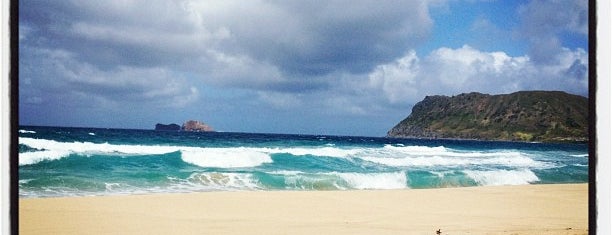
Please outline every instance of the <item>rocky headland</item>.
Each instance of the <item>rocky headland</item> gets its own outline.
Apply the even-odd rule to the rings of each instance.
[[[410,115],[386,133],[388,137],[411,138],[438,138],[492,140],[515,141],[560,142],[588,141],[588,120],[589,114],[587,98],[558,91],[521,91],[510,94],[491,95],[474,92],[450,97],[446,96],[428,96],[423,100],[415,104]]]

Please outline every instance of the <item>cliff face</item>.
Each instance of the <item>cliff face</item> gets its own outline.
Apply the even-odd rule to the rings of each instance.
[[[185,122],[182,127],[182,130],[187,131],[205,132],[214,131],[213,128],[199,121],[191,120],[189,120]]]
[[[477,93],[461,94],[453,97],[443,96],[428,96],[414,106],[411,114],[388,132],[386,136],[393,137],[426,138],[448,138],[494,140],[531,141],[551,142],[566,141],[587,141],[588,135],[588,100],[584,97],[556,91],[522,91],[505,95],[492,95]]]

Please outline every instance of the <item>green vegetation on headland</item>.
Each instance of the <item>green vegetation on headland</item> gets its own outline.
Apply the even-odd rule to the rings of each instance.
[[[559,91],[521,91],[510,94],[498,95],[491,95],[479,93],[466,93],[451,97],[445,96],[428,96],[414,106],[410,115],[387,132],[387,136],[405,138],[436,138],[465,139],[543,142],[578,142],[588,141],[588,98]]]

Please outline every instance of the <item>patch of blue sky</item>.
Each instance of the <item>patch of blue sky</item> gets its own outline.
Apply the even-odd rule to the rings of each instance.
[[[482,51],[502,51],[511,56],[521,56],[526,54],[527,48],[527,42],[522,38],[515,35],[514,31],[520,24],[517,11],[520,4],[526,1],[487,1],[483,2],[469,1],[452,1],[445,7],[435,7],[431,8],[430,13],[434,23],[433,29],[429,39],[417,49],[417,54],[422,55],[427,55],[432,51],[442,47],[457,48],[467,45]]]
[[[563,47],[569,48],[570,50],[574,50],[578,48],[581,48],[588,52],[588,36],[582,35],[583,34],[571,33],[562,33],[558,35]]]

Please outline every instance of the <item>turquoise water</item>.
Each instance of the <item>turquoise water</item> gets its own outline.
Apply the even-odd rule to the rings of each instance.
[[[509,185],[588,182],[588,146],[584,144],[551,144],[450,140],[429,140],[336,136],[262,134],[213,132],[209,133],[83,128],[40,127],[22,126],[19,131],[19,197],[48,197],[216,191],[249,190],[346,190],[456,187],[487,185]]]

